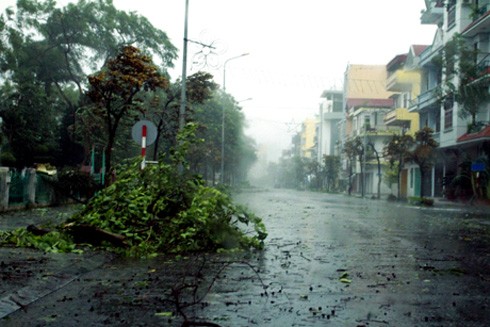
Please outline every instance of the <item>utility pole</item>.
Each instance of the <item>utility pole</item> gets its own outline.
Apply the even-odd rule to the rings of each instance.
[[[183,130],[185,123],[185,114],[187,102],[186,99],[186,82],[187,62],[187,58],[188,24],[188,6],[189,0],[186,0],[185,5],[185,18],[184,29],[183,48],[183,52],[182,75],[181,99],[179,114],[179,131]]]

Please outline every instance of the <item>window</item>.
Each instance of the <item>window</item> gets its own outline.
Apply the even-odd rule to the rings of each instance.
[[[444,102],[444,129],[449,129],[453,127],[453,114],[454,98],[452,94],[451,94],[446,97],[446,98]]]
[[[410,96],[408,93],[404,93],[403,96],[403,102],[402,107],[405,108],[409,108]]]
[[[370,117],[369,115],[365,115],[364,118],[364,126],[366,130],[370,129],[371,127],[370,121]]]
[[[456,20],[456,0],[449,0],[447,5],[448,19],[448,29],[454,27]]]

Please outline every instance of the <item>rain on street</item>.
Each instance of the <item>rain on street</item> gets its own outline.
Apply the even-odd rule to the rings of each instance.
[[[160,312],[175,311],[175,307],[165,305],[165,299],[186,274],[187,282],[196,276],[197,261],[204,262],[205,268],[198,272],[206,280],[199,285],[204,298],[183,310],[190,321],[211,322],[219,326],[485,326],[490,324],[489,298],[490,280],[489,264],[490,226],[488,208],[438,203],[429,208],[344,195],[273,189],[248,191],[235,195],[236,201],[247,206],[264,219],[269,233],[264,251],[240,254],[217,254],[174,261],[163,258],[144,260],[117,259],[104,261],[93,256],[84,266],[85,257],[66,259],[71,268],[55,273],[56,265],[50,266],[51,276],[31,279],[23,289],[23,295],[36,287],[36,283],[52,276],[63,276],[64,284],[44,293],[36,300],[9,314],[1,323],[6,326],[59,326],[114,325],[137,326],[182,326],[182,318],[175,314],[170,318]],[[31,258],[30,270],[36,270],[36,260]],[[13,288],[0,295],[5,299],[7,293],[17,294]],[[56,257],[45,257],[46,263]]]
[[[402,204],[309,192],[274,190],[276,191],[240,194],[237,199],[246,204],[264,218],[270,234],[265,253],[261,259],[261,271],[268,286],[268,297],[242,315],[244,321],[228,324],[234,326],[262,325],[279,326],[305,326],[329,324],[335,326],[484,326],[490,323],[488,293],[490,289],[489,256],[489,217],[488,208],[437,205],[431,209]],[[242,305],[238,311],[230,307],[230,320],[244,309]],[[232,292],[227,303],[239,302]]]

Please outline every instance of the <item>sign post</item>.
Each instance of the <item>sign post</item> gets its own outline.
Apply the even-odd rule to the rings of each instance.
[[[141,157],[142,155],[141,169],[144,169],[146,165],[146,147],[147,129],[147,125],[142,125],[142,129],[141,148]]]
[[[141,120],[136,123],[132,128],[132,137],[134,141],[141,145],[141,154],[142,158],[141,169],[144,169],[146,165],[146,147],[154,143],[156,139],[157,133],[157,129],[154,123],[150,121],[146,120]]]

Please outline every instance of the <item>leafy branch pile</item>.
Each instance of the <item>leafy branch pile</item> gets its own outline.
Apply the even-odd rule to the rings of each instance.
[[[11,231],[0,231],[0,245],[9,244],[18,247],[26,247],[35,248],[52,253],[66,253],[70,252],[81,253],[82,249],[78,249],[71,236],[59,230],[50,231],[39,235],[31,231],[27,228],[19,228]]]
[[[138,161],[124,167],[117,172],[117,180],[94,197],[84,209],[73,217],[67,226],[75,236],[76,227],[89,226],[121,236],[124,252],[131,256],[150,256],[159,252],[176,253],[199,251],[215,251],[221,249],[248,248],[261,248],[267,234],[260,218],[249,212],[243,207],[232,203],[230,197],[214,188],[205,186],[198,178],[187,178],[178,173],[177,166],[163,163],[146,167],[144,171],[139,170]]]

